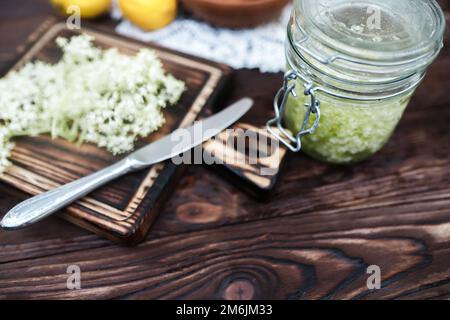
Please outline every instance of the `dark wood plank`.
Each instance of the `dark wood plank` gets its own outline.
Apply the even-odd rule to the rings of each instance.
[[[341,299],[364,298],[432,298],[448,293],[450,265],[450,238],[448,218],[435,219],[433,224],[426,222],[422,224],[408,222],[408,217],[387,224],[383,217],[373,218],[373,210],[360,210],[356,218],[354,213],[327,214],[321,213],[270,219],[187,234],[169,236],[148,241],[135,248],[124,248],[112,245],[101,246],[94,237],[81,237],[76,239],[76,244],[69,241],[50,242],[35,241],[19,247],[13,245],[3,248],[0,257],[4,262],[0,270],[0,298],[123,298],[202,299],[231,298],[312,299],[326,298]],[[68,264],[76,264],[82,269],[82,290],[72,291],[65,289],[66,276],[65,271]],[[378,264],[383,271],[383,289],[379,291],[368,291],[366,269],[371,264]],[[30,265],[31,256],[41,248],[51,245],[58,254],[53,256],[34,256]]]
[[[285,174],[271,201],[267,203],[257,202],[202,166],[191,166],[170,198],[146,241],[136,248],[121,248],[53,217],[31,228],[13,233],[0,231],[0,298],[15,297],[27,299],[43,297],[57,298],[220,298],[311,299],[315,298],[448,299],[450,290],[450,134],[448,129],[450,121],[450,47],[450,32],[447,28],[446,47],[415,96],[392,140],[382,151],[369,161],[353,167],[334,167],[318,163],[302,155],[295,155],[288,161]],[[281,75],[262,75],[255,71],[244,70],[236,73],[221,107],[242,95],[251,95],[258,105],[270,106],[273,94],[281,82]],[[69,264],[79,264],[84,272],[81,291],[65,290],[66,269]],[[365,269],[371,263],[382,267],[383,290],[367,292]],[[4,212],[25,196],[0,182],[0,212]],[[449,1],[440,1],[447,9],[448,24],[450,20]],[[0,30],[0,45],[3,38]]]

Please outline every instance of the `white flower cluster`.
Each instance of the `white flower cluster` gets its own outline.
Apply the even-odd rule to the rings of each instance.
[[[2,172],[3,168],[6,168],[9,164],[8,157],[13,147],[12,143],[9,142],[7,137],[6,134],[6,129],[0,127],[0,173]]]
[[[59,137],[72,141],[95,143],[115,154],[131,151],[137,138],[147,136],[159,128],[165,122],[161,109],[176,103],[185,89],[184,83],[165,73],[162,64],[153,51],[142,49],[135,57],[119,53],[116,49],[102,50],[93,46],[92,38],[86,34],[70,38],[57,38],[57,44],[63,49],[63,56],[57,64],[52,65],[39,61],[27,64],[18,71],[9,73],[6,77],[0,80],[0,174],[8,164],[8,157],[12,148],[11,139],[17,136],[33,136],[49,133],[55,138]]]

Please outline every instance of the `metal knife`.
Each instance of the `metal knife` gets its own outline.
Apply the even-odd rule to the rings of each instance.
[[[19,204],[9,211],[2,220],[0,224],[2,228],[10,230],[19,229],[35,223],[47,217],[107,183],[127,173],[145,168],[152,165],[175,157],[201,144],[205,141],[217,135],[242,117],[253,105],[252,99],[244,98],[218,113],[204,120],[197,122],[192,126],[184,130],[183,135],[190,134],[191,140],[185,143],[179,141],[180,133],[176,131],[136,151],[120,161],[95,173],[62,186],[31,198]]]

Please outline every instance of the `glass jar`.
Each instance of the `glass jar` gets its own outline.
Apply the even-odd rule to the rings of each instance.
[[[313,158],[334,164],[348,164],[365,160],[381,149],[393,133],[415,90],[423,78],[427,68],[434,60],[442,48],[445,20],[443,12],[434,0],[362,0],[358,1],[338,0],[296,0],[289,25],[286,46],[287,71],[283,86],[276,96],[274,102],[276,117],[267,123],[268,130],[295,153],[302,150]]]

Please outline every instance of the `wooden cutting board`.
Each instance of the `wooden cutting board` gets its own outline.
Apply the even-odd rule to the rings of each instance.
[[[103,187],[64,210],[59,215],[66,220],[114,241],[125,244],[134,244],[143,240],[161,207],[170,195],[184,167],[173,165],[171,161],[156,165],[147,170],[125,176]],[[147,139],[139,140],[138,147],[154,141],[180,127],[186,127],[192,124],[194,120],[213,113],[215,102],[228,81],[231,71],[229,67],[123,37],[90,27],[81,30],[94,36],[98,46],[105,48],[115,47],[127,54],[134,54],[142,47],[151,47],[157,52],[167,71],[185,82],[188,88],[177,106],[165,109],[166,125]],[[104,150],[90,144],[79,146],[59,139],[53,140],[46,136],[31,138],[16,139],[16,146],[12,154],[12,165],[0,179],[17,188],[31,195],[36,195],[94,172],[119,160]],[[280,148],[269,154],[259,154],[255,164],[236,149],[223,146],[224,138],[222,133],[218,138],[204,144],[205,157],[212,154],[217,158],[216,148],[222,148],[222,164],[208,166],[226,178],[236,187],[260,199],[268,200],[278,181],[287,155],[286,149]],[[59,36],[70,37],[80,32],[67,30],[64,24],[51,19],[46,22],[31,35],[28,42],[21,47],[22,55],[10,70],[18,69],[27,62],[38,59],[52,63],[57,62],[61,54],[54,41]],[[267,135],[263,123],[273,115],[270,107],[255,105],[241,122],[234,125],[233,129]],[[227,159],[239,160],[227,163]]]
[[[156,216],[160,207],[171,193],[173,187],[183,168],[169,161],[139,172],[127,175],[110,183],[70,206],[59,214],[62,218],[115,241],[128,244],[137,243],[143,239]],[[33,196],[92,173],[119,160],[104,150],[89,144],[80,146],[61,140],[53,140],[46,136],[18,139],[11,159],[13,164],[0,179]],[[115,47],[124,53],[133,55],[142,47],[152,47],[161,59],[167,71],[186,83],[187,89],[177,106],[165,109],[166,124],[158,132],[139,142],[138,146],[144,145],[173,131],[177,128],[190,126],[199,116],[210,114],[209,107],[217,94],[225,83],[230,71],[228,67],[183,55],[175,52],[91,29],[87,28],[82,31],[95,36],[96,45],[104,48]],[[72,37],[80,31],[69,31],[63,23],[47,23],[33,34],[24,54],[11,69],[16,70],[29,61],[37,59],[52,63],[56,63],[62,54],[55,44],[56,36]]]

